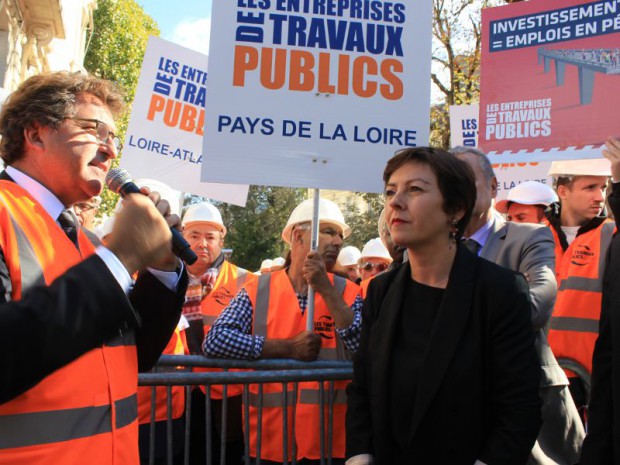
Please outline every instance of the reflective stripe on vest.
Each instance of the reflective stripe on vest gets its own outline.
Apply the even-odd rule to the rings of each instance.
[[[271,278],[271,273],[259,275],[258,282],[258,288],[256,296],[256,302],[254,312],[254,333],[257,335],[266,336],[267,332],[267,320],[269,305],[270,286]]]
[[[570,317],[555,317],[551,319],[550,325],[550,329],[562,331],[590,332],[594,333],[598,333],[599,327],[599,320],[593,319]]]
[[[236,280],[236,286],[237,290],[241,288],[245,283],[247,279],[248,275],[248,274],[247,270],[239,269],[238,270],[238,274]]]
[[[111,432],[111,419],[112,411],[109,404],[101,406],[57,410],[0,416],[0,449],[8,449],[67,441]],[[135,394],[124,399],[115,401],[116,413],[116,428],[122,428],[130,424],[137,419],[137,397]]]
[[[16,236],[18,247],[18,251],[20,259],[21,283],[21,291],[22,295],[33,287],[45,285],[45,282],[43,270],[35,254],[32,246],[28,240],[25,234],[13,218],[10,219]]]

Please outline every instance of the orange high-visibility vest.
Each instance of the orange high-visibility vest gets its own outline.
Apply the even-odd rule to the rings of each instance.
[[[558,358],[569,358],[581,363],[591,374],[593,352],[598,333],[602,299],[602,285],[607,251],[612,239],[615,226],[613,222],[607,220],[596,228],[577,236],[567,249],[563,251],[555,229],[551,227],[556,244],[556,266],[556,276],[558,284],[558,291],[553,314],[550,320],[548,340],[554,354]],[[566,370],[568,376],[576,376],[572,371]]]
[[[155,422],[166,421],[168,417],[168,398],[166,386],[143,386],[138,388],[138,414],[139,424],[147,424],[151,422],[152,408],[152,400],[153,388],[155,388]],[[162,354],[171,355],[185,355],[189,354],[185,337],[185,332],[177,327]],[[171,386],[171,402],[172,406],[171,419],[178,419],[183,415],[185,407],[185,388],[182,386]],[[175,371],[176,367],[170,367]],[[162,372],[162,368],[157,371]]]
[[[119,336],[88,352],[46,377],[34,387],[0,406],[0,463],[15,465],[55,464],[130,465],[139,464],[137,409],[137,357],[133,330],[123,333],[119,331]],[[47,285],[83,258],[59,226],[24,189],[9,181],[0,181],[0,242],[12,284],[12,300],[18,300],[37,284]],[[81,229],[78,234],[78,243],[83,256],[94,253],[94,248]],[[38,341],[23,341],[31,344]]]
[[[262,386],[263,397],[261,401],[259,385],[250,385],[249,397],[250,455],[257,458],[258,436],[258,407],[262,401],[260,457],[265,460],[284,462],[292,460],[292,450],[296,450],[297,459],[320,459],[321,454],[320,421],[320,390],[318,382],[299,382],[296,394],[292,384],[287,384],[287,455],[283,449],[283,413],[282,384],[271,383]],[[293,338],[306,329],[306,313],[301,314],[298,299],[285,270],[278,270],[261,276],[245,287],[253,307],[253,333],[268,338]],[[331,451],[334,458],[343,458],[345,453],[345,437],[346,387],[349,381],[336,381],[334,385],[333,410],[333,430],[332,445],[327,442],[329,383],[324,382],[325,451]],[[337,360],[347,360],[349,356],[342,342],[335,332],[333,320],[322,297],[316,292],[315,299],[314,329],[323,339],[318,359]],[[359,293],[359,286],[339,276],[328,274],[330,280],[339,292],[348,306],[352,305]],[[295,436],[293,436],[293,420],[295,424]]]
[[[223,310],[242,287],[248,282],[257,278],[257,276],[246,270],[236,266],[225,260],[222,265],[212,291],[201,301],[201,308],[205,337],[215,321],[220,315]],[[211,385],[211,398],[216,399],[223,399],[223,385]],[[242,385],[227,385],[227,397],[241,395],[242,391]],[[207,368],[195,367],[193,371],[198,372],[218,372],[223,370],[216,368]],[[206,390],[204,386],[199,386],[204,394]]]
[[[364,280],[359,283],[360,290],[360,294],[363,299],[365,299],[368,291],[368,287],[370,282],[374,277],[374,276]]]

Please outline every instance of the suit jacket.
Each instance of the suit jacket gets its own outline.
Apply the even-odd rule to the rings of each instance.
[[[477,257],[459,244],[457,253],[436,319],[422,367],[415,397],[413,415],[409,424],[395,426],[408,429],[413,463],[431,463],[443,465],[472,465],[478,458],[488,465],[524,465],[540,428],[540,400],[538,394],[540,371],[533,346],[534,337],[530,322],[530,305],[527,286],[522,276]],[[407,262],[400,267],[378,276],[371,281],[364,305],[360,348],[354,361],[354,377],[348,389],[347,430],[347,456],[369,453],[374,455],[378,465],[392,465],[389,408],[388,370],[399,368],[391,366],[391,347],[405,290],[410,276],[410,266]]]
[[[2,355],[0,365],[0,403],[6,402],[29,389],[54,371],[129,328],[135,330],[139,371],[149,370],[159,358],[178,322],[188,280],[185,270],[180,278],[176,292],[172,292],[150,273],[144,272],[140,274],[128,298],[125,294],[108,268],[98,255],[94,255],[71,268],[47,287],[36,287],[29,290],[20,301],[10,301],[10,278],[4,259],[4,251],[0,248],[0,351]],[[0,179],[13,180],[2,171]]]
[[[589,407],[589,430],[583,445],[580,465],[620,465],[620,301],[620,289],[618,285],[618,276],[620,276],[620,235],[616,233],[609,248],[603,283],[603,291],[599,333],[593,356],[593,366],[591,392]],[[620,184],[614,183],[612,195],[608,199],[616,221],[616,227],[620,227]]]
[[[548,227],[540,225],[505,222],[500,218],[496,217],[492,226],[491,232],[484,246],[480,252],[480,256],[501,266],[527,275],[532,305],[532,311],[531,320],[536,333],[535,345],[543,372],[541,380],[541,387],[568,385],[568,380],[562,369],[558,364],[549,346],[545,332],[545,327],[552,314],[557,292],[557,283],[555,277],[555,246],[552,233]]]

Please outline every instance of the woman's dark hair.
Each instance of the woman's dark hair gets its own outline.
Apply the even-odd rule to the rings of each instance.
[[[460,211],[464,211],[464,215],[457,224],[457,238],[462,237],[464,230],[470,219],[476,199],[475,175],[469,165],[452,154],[441,149],[428,147],[417,147],[404,149],[396,153],[387,163],[383,176],[384,184],[388,183],[390,178],[394,172],[406,163],[417,163],[429,166],[436,177],[439,188],[443,198],[443,211],[448,215],[454,215]]]

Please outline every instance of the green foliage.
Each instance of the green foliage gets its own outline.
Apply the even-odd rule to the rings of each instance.
[[[232,263],[252,271],[259,269],[261,261],[268,258],[272,259],[279,256],[285,257],[288,247],[281,239],[281,233],[292,211],[300,202],[306,198],[306,190],[280,187],[251,186],[248,197],[248,201],[245,208],[222,203],[216,203],[219,208],[228,231],[225,241],[225,248],[233,248]]]
[[[133,101],[145,51],[149,36],[159,36],[160,31],[156,23],[135,0],[99,0],[97,8],[94,12],[94,29],[86,55],[84,65],[88,72],[116,83],[125,92],[125,100],[128,105],[126,113],[117,119],[117,134],[123,139],[127,128],[130,112],[130,105]],[[118,196],[110,192],[106,188],[102,194],[102,202],[98,215],[109,214],[116,203]],[[116,158],[112,163],[113,167],[117,167],[120,159]]]
[[[352,245],[361,250],[366,242],[371,239],[378,237],[378,221],[381,211],[384,206],[384,200],[383,195],[379,194],[361,193],[356,193],[364,199],[368,206],[367,210],[361,211],[357,208],[343,211],[346,223],[351,227],[352,231],[351,235],[344,241],[344,246]]]

